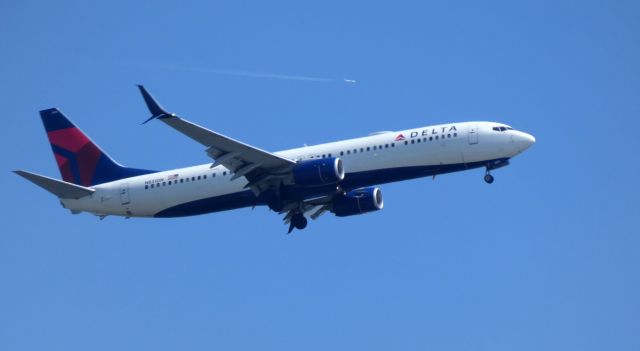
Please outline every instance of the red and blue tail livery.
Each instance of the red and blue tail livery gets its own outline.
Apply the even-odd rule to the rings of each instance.
[[[535,143],[534,136],[501,123],[486,121],[455,122],[394,131],[373,133],[368,136],[273,152],[268,151],[237,140],[189,121],[163,108],[143,86],[137,86],[151,115],[144,123],[157,120],[203,146],[207,160],[204,164],[157,172],[123,167],[108,156],[57,109],[44,110],[40,112],[63,181],[22,170],[14,172],[58,197],[63,207],[74,213],[88,212],[102,218],[109,216],[166,218],[196,215],[248,207],[264,206],[282,216],[290,234],[294,228],[300,230],[307,226],[307,218],[315,220],[325,213],[332,213],[339,218],[380,211],[384,208],[380,184],[483,168],[484,181],[489,184],[494,182],[493,170],[510,165],[511,159],[519,155]]]
[[[60,172],[64,181],[86,187],[94,185],[146,174],[155,173],[152,171],[123,167],[116,162],[103,151],[78,128],[58,109],[54,108],[39,111]]]

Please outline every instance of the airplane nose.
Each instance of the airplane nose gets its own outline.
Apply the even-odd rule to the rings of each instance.
[[[523,133],[527,143],[528,143],[529,146],[533,145],[536,141],[535,137],[532,135],[527,133]]]
[[[536,141],[535,137],[527,133],[521,132],[520,132],[517,139],[518,139],[518,143],[520,147],[521,151],[523,151],[527,149],[535,143]]]

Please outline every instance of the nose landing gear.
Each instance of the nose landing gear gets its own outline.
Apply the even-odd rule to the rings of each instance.
[[[492,184],[494,181],[494,177],[492,176],[490,172],[495,169],[501,168],[506,166],[509,165],[509,159],[503,158],[505,159],[500,159],[491,161],[486,164],[486,172],[484,177],[484,181],[488,184]]]
[[[489,170],[487,169],[486,173],[484,177],[484,181],[488,184],[492,184],[494,181],[494,177],[491,175]]]

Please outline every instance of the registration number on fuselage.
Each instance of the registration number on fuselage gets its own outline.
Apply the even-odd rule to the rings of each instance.
[[[160,183],[164,181],[164,178],[158,178],[160,179],[156,179],[145,181],[144,185],[148,185]]]

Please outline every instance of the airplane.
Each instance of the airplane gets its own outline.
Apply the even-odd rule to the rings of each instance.
[[[484,181],[489,184],[495,182],[491,171],[509,165],[510,160],[536,143],[533,136],[502,123],[481,121],[449,123],[405,130],[377,132],[363,137],[274,152],[270,152],[236,140],[198,125],[165,110],[143,85],[137,85],[151,116],[144,123],[159,120],[202,145],[212,161],[201,165],[164,171],[156,171],[126,167],[118,163],[90,139],[57,108],[42,110],[40,114],[63,181],[22,170],[13,171],[58,197],[63,207],[76,214],[86,211],[103,219],[108,216],[168,218],[196,215],[247,207],[264,206],[283,216],[285,224],[289,224],[288,234],[294,229],[302,230],[308,225],[307,217],[314,219],[329,211],[340,218],[377,211],[383,208],[381,184],[480,168],[485,168]]]

